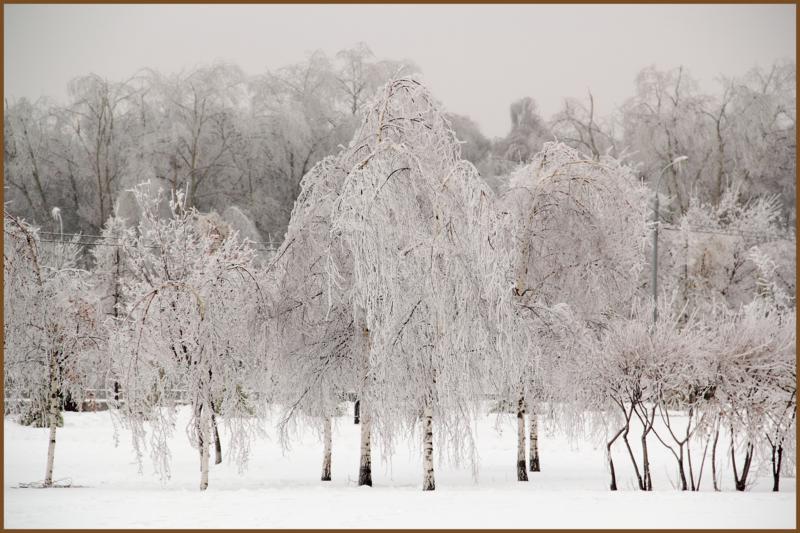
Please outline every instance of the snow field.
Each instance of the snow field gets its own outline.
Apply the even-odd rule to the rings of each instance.
[[[783,477],[780,493],[770,493],[771,483],[766,469],[749,492],[734,493],[728,463],[721,461],[722,493],[710,491],[710,472],[704,475],[702,493],[681,492],[673,489],[678,476],[668,454],[656,442],[652,446],[654,493],[635,491],[635,480],[623,447],[614,450],[620,492],[609,492],[604,448],[588,442],[571,443],[564,435],[540,429],[541,473],[530,473],[530,482],[517,482],[515,468],[516,449],[515,416],[488,414],[477,422],[479,464],[477,481],[473,480],[469,463],[456,467],[435,455],[436,492],[421,492],[422,464],[418,431],[397,443],[391,458],[384,454],[379,444],[373,448],[373,488],[357,486],[359,427],[352,423],[352,404],[349,413],[334,420],[332,482],[320,482],[322,443],[318,433],[300,425],[289,452],[283,452],[270,420],[267,433],[253,442],[249,467],[240,475],[235,464],[212,465],[208,492],[199,491],[199,460],[197,451],[190,446],[184,430],[189,419],[189,409],[182,407],[171,443],[172,478],[162,485],[146,457],[140,476],[127,432],[120,428],[118,448],[114,446],[114,433],[109,413],[65,413],[65,426],[58,429],[54,479],[71,478],[73,489],[20,489],[17,484],[43,479],[47,445],[47,430],[20,426],[8,417],[4,422],[4,527],[9,528],[190,528],[417,528],[421,527],[478,528],[794,528],[796,522],[795,479]],[[224,424],[221,428],[224,458],[227,433]]]

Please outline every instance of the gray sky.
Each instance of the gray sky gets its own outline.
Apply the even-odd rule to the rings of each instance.
[[[422,68],[425,82],[450,111],[470,115],[488,136],[503,136],[509,127],[508,105],[521,96],[534,96],[546,118],[558,109],[564,96],[584,96],[590,87],[601,112],[608,112],[633,93],[633,78],[642,67],[652,64],[665,68],[685,65],[708,91],[717,75],[739,75],[756,65],[767,66],[777,59],[795,59],[795,5],[437,5],[310,5],[6,5],[4,36],[5,96],[36,98],[47,95],[65,101],[68,80],[92,72],[115,81],[129,76],[142,66],[170,72],[220,59],[234,62],[251,74],[301,60],[309,52],[319,48],[330,54],[363,40],[379,58],[412,59]]]

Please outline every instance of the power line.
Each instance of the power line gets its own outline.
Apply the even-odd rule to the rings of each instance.
[[[54,243],[66,245],[74,244],[84,246],[98,246],[123,247],[124,245],[119,242],[103,242],[99,241],[91,242],[71,241],[65,240],[58,240],[39,238],[40,242]],[[278,247],[261,246],[263,247],[254,246],[253,248],[259,251],[276,251]],[[143,247],[156,249],[162,247],[155,245],[138,245]]]
[[[795,242],[794,234],[766,233],[753,230],[720,228],[704,225],[697,225],[685,227],[661,224],[661,229],[678,232],[686,230],[696,233],[700,233],[766,240],[784,240]],[[40,235],[77,238],[77,241],[61,240],[42,238],[38,239],[43,242],[67,244],[74,244],[82,246],[102,246],[123,247],[122,243],[118,241],[110,242],[113,238],[108,236],[77,233],[65,233],[40,231]],[[281,244],[274,241],[245,241],[258,251],[276,251]],[[140,245],[149,248],[161,248],[156,245]],[[93,241],[86,241],[82,239],[97,239]]]
[[[70,245],[95,246],[103,246],[122,247],[122,243],[100,242],[82,242],[78,241],[58,240],[39,238],[38,240],[41,242],[54,243],[66,245]],[[157,246],[143,245],[144,247],[151,248],[160,248]]]
[[[789,235],[788,231],[783,234],[778,231],[764,231],[752,230],[741,228],[728,228],[702,224],[698,225],[688,225],[689,229],[704,230],[723,232],[729,232],[734,233],[755,235],[764,236],[776,236],[780,237],[783,235]],[[670,227],[680,228],[678,226],[673,226]]]
[[[696,226],[680,227],[668,225],[662,225],[662,229],[670,231],[674,231],[678,232],[686,230],[697,233],[701,233],[740,237],[746,237],[767,240],[786,240],[791,242],[795,241],[794,235],[775,233],[766,233],[748,230],[727,230],[723,228],[715,228],[707,226]]]
[[[98,235],[78,233],[67,233],[40,231],[39,234],[44,235],[73,237],[84,238],[111,239],[112,237],[102,235]],[[248,240],[247,242],[250,244],[262,245],[267,246],[271,246],[277,249],[279,247],[280,243],[276,241],[254,241]]]

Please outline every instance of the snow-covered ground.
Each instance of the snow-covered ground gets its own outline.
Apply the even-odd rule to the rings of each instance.
[[[399,444],[391,458],[382,457],[379,449],[373,450],[373,488],[356,486],[359,432],[350,415],[336,419],[333,438],[333,482],[319,482],[322,447],[318,434],[310,430],[301,431],[289,452],[283,453],[274,431],[254,442],[249,468],[240,476],[234,464],[212,465],[209,490],[200,493],[198,452],[191,448],[184,431],[189,410],[182,409],[172,443],[172,478],[163,485],[153,474],[147,460],[140,476],[126,431],[120,431],[120,444],[116,448],[109,413],[65,413],[65,426],[58,431],[55,465],[55,479],[71,479],[73,488],[47,489],[18,488],[19,483],[41,480],[44,476],[48,430],[23,427],[6,417],[4,424],[4,527],[9,528],[198,528],[371,528],[376,527],[535,528],[794,528],[796,523],[795,479],[783,478],[781,493],[770,493],[771,481],[765,471],[749,493],[734,493],[728,464],[723,464],[723,492],[682,493],[674,489],[676,471],[668,456],[654,442],[653,493],[634,491],[634,478],[621,448],[615,453],[620,491],[610,493],[604,450],[589,443],[572,444],[562,435],[543,431],[539,438],[543,472],[531,474],[529,483],[516,482],[515,420],[510,415],[490,415],[478,421],[479,476],[475,482],[468,464],[459,468],[436,461],[436,492],[421,492],[421,460],[415,438]]]

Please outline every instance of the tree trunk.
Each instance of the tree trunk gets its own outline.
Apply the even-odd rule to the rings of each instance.
[[[610,484],[610,491],[618,491],[616,480],[615,470],[610,448],[611,444],[610,442],[607,447],[608,459],[609,464],[611,481]]]
[[[634,467],[635,474],[637,478],[638,485],[640,490],[646,490],[646,485],[644,480],[641,474],[636,460],[629,442],[627,438],[629,431],[629,427],[626,427],[623,433],[623,440],[625,444],[631,460]]]
[[[611,491],[616,491],[617,489],[615,469],[611,452],[612,445],[625,430],[627,426],[620,429],[607,443],[607,450],[610,472],[611,479],[610,488]]]
[[[680,452],[678,461],[680,482],[681,482],[681,491],[688,491],[688,486],[684,464],[684,459],[683,461],[684,453],[683,447],[681,444],[680,448]]]
[[[712,449],[711,466],[712,464],[712,479],[713,487],[714,491],[720,491],[717,479],[716,464],[716,451],[718,443],[719,433],[719,424],[716,425],[715,431],[715,435],[713,440]]]
[[[422,420],[423,468],[424,472],[423,491],[435,490],[434,470],[433,461],[433,436],[432,411],[429,406],[424,409]]]
[[[650,470],[650,466],[649,455],[647,447],[646,434],[644,434],[641,439],[642,447],[643,466],[644,484],[644,489],[642,490],[651,491],[652,489],[652,482]]]
[[[692,463],[691,442],[691,437],[692,433],[691,428],[694,411],[692,407],[689,407],[688,412],[688,417],[684,442],[680,444],[681,458],[682,463],[683,451],[684,444],[686,449],[686,459],[687,457],[689,479],[691,483],[691,490],[696,491],[694,472]]]
[[[324,428],[323,432],[324,444],[323,459],[321,479],[323,481],[331,481],[331,462],[332,448],[331,444],[332,440],[332,425],[330,417],[326,416],[324,423]]]
[[[692,491],[699,491],[701,486],[703,474],[707,456],[708,448],[711,441],[710,436],[705,439],[705,444],[702,455],[698,474],[695,482],[694,474],[693,473],[691,459],[691,455],[689,455],[690,461],[690,474],[692,481]],[[688,444],[687,449],[688,451]]]
[[[652,491],[652,483],[651,472],[648,448],[647,447],[647,436],[651,430],[652,431],[655,418],[655,406],[653,406],[649,416],[647,414],[647,410],[643,408],[644,418],[644,427],[641,439],[643,464],[642,471],[644,479],[644,490],[648,491]]]
[[[212,412],[211,421],[213,429],[215,446],[215,464],[221,464],[222,460],[222,454],[221,443],[215,416]]]
[[[687,435],[686,448],[686,454],[688,466],[689,479],[691,486],[691,491],[696,491],[697,487],[695,483],[695,479],[690,446],[690,441]],[[699,478],[697,483],[699,484]]]
[[[354,424],[359,424],[360,418],[360,402],[361,401],[357,400],[354,403]]]
[[[49,418],[49,437],[47,461],[45,478],[43,483],[45,487],[51,487],[53,483],[53,476],[54,454],[56,442],[56,434],[58,421],[59,409],[58,370],[58,358],[57,353],[51,353],[50,358],[50,388],[48,418]]]
[[[518,481],[528,481],[525,452],[525,427],[524,406],[524,402],[523,398],[520,398],[518,403],[517,420],[517,473]]]
[[[772,447],[772,462],[773,484],[773,492],[779,492],[780,474],[782,460],[782,456],[783,452],[781,443],[776,446],[774,444]]]
[[[200,490],[206,490],[208,486],[209,468],[210,453],[208,439],[205,435],[207,424],[200,423],[201,433],[199,438],[201,461],[201,471]]]
[[[363,308],[355,304],[354,309],[354,348],[356,360],[359,364],[359,378],[360,384],[359,399],[359,410],[361,441],[360,446],[359,486],[372,486],[371,467],[371,420],[373,415],[369,403],[364,406],[361,402],[365,399],[364,395],[368,391],[370,378],[369,367],[370,342],[369,333],[365,320]]]
[[[201,418],[202,412],[202,405],[195,406],[195,428],[197,436],[198,447],[198,451],[200,463],[200,470],[202,473],[203,465],[203,456],[204,438]]]
[[[735,483],[735,489],[738,491],[745,491],[747,480],[751,465],[753,454],[753,444],[751,443],[746,444],[745,459],[740,476],[739,472],[738,474],[735,457],[735,451],[733,437],[733,429],[731,432],[731,459]]]
[[[359,486],[365,485],[372,486],[371,467],[371,456],[370,433],[370,429],[371,423],[368,417],[363,417],[360,424],[361,428],[360,464],[359,471]]]
[[[115,253],[115,266],[114,287],[112,316],[116,318],[119,317],[121,300],[121,260],[119,247],[117,247]],[[113,383],[114,401],[116,406],[118,406],[120,387],[119,382],[115,380]]]
[[[533,409],[530,409],[529,420],[530,427],[529,428],[529,466],[531,472],[539,472],[540,470],[538,442],[538,418]]]

